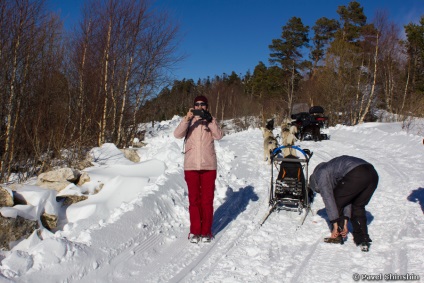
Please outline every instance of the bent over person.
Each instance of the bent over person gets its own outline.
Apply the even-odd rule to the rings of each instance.
[[[339,239],[340,241],[348,234],[347,221],[350,218],[353,229],[354,242],[358,245],[366,246],[368,248],[371,241],[368,232],[365,207],[369,202],[378,184],[379,177],[373,165],[362,159],[351,156],[344,155],[330,160],[330,161],[321,163],[315,168],[313,173],[310,177],[310,186],[313,191],[320,193],[323,199],[329,220],[332,224],[332,231],[330,239]],[[337,240],[328,242],[339,242]]]
[[[196,243],[200,241],[206,242],[210,242],[212,237],[213,209],[213,205],[215,185],[215,181],[217,174],[217,159],[214,144],[214,140],[220,140],[223,136],[215,118],[207,111],[208,107],[208,99],[204,96],[199,96],[194,99],[194,108],[190,108],[186,115],[174,131],[175,138],[185,138],[184,145],[184,174],[188,189],[190,224],[190,229],[189,238],[191,242]]]

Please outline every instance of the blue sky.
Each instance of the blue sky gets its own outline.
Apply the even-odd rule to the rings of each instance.
[[[292,16],[300,17],[305,25],[313,26],[316,20],[323,17],[339,19],[336,9],[342,5],[348,5],[349,0],[239,0],[155,0],[154,5],[169,12],[170,16],[180,25],[181,38],[178,53],[186,55],[186,59],[178,64],[173,71],[174,79],[190,78],[196,80],[200,78],[213,77],[224,73],[229,74],[233,71],[240,75],[245,75],[247,71],[253,72],[255,66],[262,60],[267,66],[270,52],[268,46],[272,40],[280,37],[281,29]],[[402,25],[412,22],[418,23],[419,18],[424,14],[424,0],[369,0],[365,1],[359,1],[363,7],[368,20],[372,20],[377,10],[385,11],[391,20]],[[69,28],[78,21],[83,0],[64,1],[56,0],[48,0],[49,9],[60,13],[62,18],[65,22],[65,27]]]

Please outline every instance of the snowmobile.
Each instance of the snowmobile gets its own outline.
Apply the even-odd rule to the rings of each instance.
[[[312,140],[316,141],[327,140],[330,138],[328,132],[328,117],[324,116],[324,109],[320,106],[312,106],[308,112],[302,112],[295,114],[290,115],[293,120],[291,124],[296,126],[298,131],[295,137],[301,140]]]
[[[299,225],[299,228],[303,223],[309,211],[311,210],[310,205],[314,197],[313,191],[309,189],[308,182],[308,165],[313,153],[306,149],[302,149],[297,146],[279,146],[271,152],[271,181],[269,195],[269,204],[270,208],[268,212],[264,217],[260,224],[261,226],[273,211],[285,210],[298,212],[300,214],[304,213]],[[281,151],[285,148],[295,149],[304,156],[300,158],[293,155],[283,156]],[[274,175],[274,167],[275,167],[277,171]]]

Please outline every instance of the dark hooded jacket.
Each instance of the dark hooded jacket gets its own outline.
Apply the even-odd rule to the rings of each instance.
[[[333,192],[340,180],[353,169],[360,165],[369,164],[367,161],[356,157],[344,155],[343,156],[337,157],[326,162],[321,163],[315,168],[313,173],[310,177],[309,183],[312,190],[321,194],[325,205],[328,217],[331,222],[337,221],[340,217],[335,200]],[[347,217],[351,218],[351,205],[345,207],[343,214]]]

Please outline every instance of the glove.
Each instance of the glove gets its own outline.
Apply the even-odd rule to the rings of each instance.
[[[212,116],[208,111],[204,110],[203,117],[201,118],[205,119],[209,124],[211,122],[213,118],[212,117]]]

